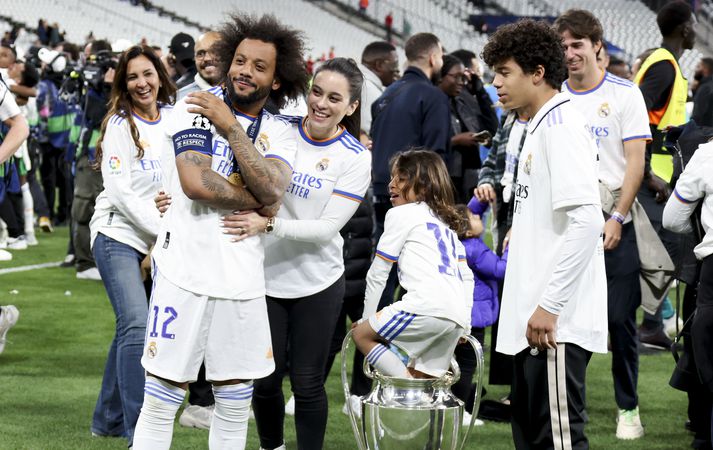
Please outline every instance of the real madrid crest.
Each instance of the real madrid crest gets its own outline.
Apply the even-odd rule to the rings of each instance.
[[[532,153],[530,153],[527,158],[524,164],[524,170],[528,175],[531,173],[532,161]]]
[[[157,354],[157,345],[155,341],[151,341],[148,346],[147,353],[148,358],[154,358]]]
[[[326,170],[328,167],[329,163],[329,159],[327,158],[322,158],[316,165],[316,170],[321,172]]]
[[[605,102],[600,105],[598,112],[598,115],[603,118],[606,118],[610,113],[610,108],[609,103]]]
[[[257,140],[256,141],[255,146],[257,150],[264,154],[265,153],[270,150],[270,145],[268,135],[265,133],[260,133]]]

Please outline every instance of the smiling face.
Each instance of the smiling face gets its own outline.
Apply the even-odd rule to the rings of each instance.
[[[598,67],[597,62],[597,53],[601,48],[602,44],[599,42],[593,44],[589,38],[575,38],[569,30],[566,30],[561,33],[568,72],[570,77],[581,78],[596,71]]]
[[[395,207],[415,202],[416,198],[412,185],[404,174],[399,173],[397,169],[393,169],[391,175],[392,177],[388,186],[391,204]]]
[[[213,44],[218,40],[220,35],[215,32],[208,32],[200,36],[194,46],[196,67],[201,77],[213,86],[217,85],[220,81],[221,75],[216,54],[212,50]]]
[[[140,114],[148,118],[154,118],[158,112],[157,107],[157,99],[160,86],[159,76],[152,62],[145,55],[140,55],[128,61],[126,77],[127,89],[134,109]]]
[[[444,93],[450,97],[453,98],[459,95],[467,81],[466,71],[464,65],[459,63],[452,66],[448,72],[440,79],[439,86]]]
[[[351,115],[358,105],[358,100],[351,102],[349,84],[344,75],[330,70],[322,70],[315,77],[307,100],[308,106],[308,132],[314,139],[327,139],[335,133],[337,125],[341,122],[345,115]]]
[[[273,89],[278,89],[280,85],[279,81],[275,79],[275,73],[277,50],[273,44],[254,39],[245,39],[237,46],[228,74],[228,81],[227,85],[231,100],[235,106],[243,108],[265,100]]]

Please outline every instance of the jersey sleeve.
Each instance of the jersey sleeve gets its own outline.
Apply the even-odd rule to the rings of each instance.
[[[681,233],[692,231],[690,218],[700,201],[706,194],[706,179],[713,168],[713,159],[710,154],[704,156],[704,149],[699,148],[693,155],[685,169],[677,181],[673,193],[669,198],[663,212],[662,222],[664,227],[672,231]]]
[[[358,203],[362,202],[365,194],[371,182],[371,152],[364,149],[358,154],[356,158],[349,162],[349,166],[346,171],[337,181],[334,187],[333,195],[338,196],[352,200]]]
[[[5,83],[0,81],[0,121],[4,122],[9,119],[20,114],[20,110],[16,102],[14,97]]]
[[[175,154],[177,155],[186,151],[194,151],[208,156],[212,156],[214,127],[210,121],[203,115],[188,112],[188,104],[182,99],[171,110],[167,117],[168,121],[166,132],[172,141]]]
[[[110,119],[106,129],[102,144],[103,156],[102,154],[101,169],[104,186],[110,204],[114,207],[136,227],[146,233],[156,235],[158,231],[160,215],[152,200],[141,199],[135,192],[132,185],[132,172],[131,167],[132,161],[136,159],[137,150],[130,133],[126,120],[115,116]]]
[[[642,139],[651,140],[651,134],[648,115],[642,92],[636,86],[632,86],[629,90],[628,100],[624,102],[624,106],[620,120],[622,128],[622,141],[626,142],[631,140]]]
[[[551,180],[551,197],[553,210],[588,204],[598,205],[600,201],[598,189],[597,162],[597,152],[596,145],[588,128],[585,124],[569,123],[565,122],[548,128],[545,133],[546,145],[546,154]],[[570,114],[576,111],[563,111],[563,113]]]
[[[293,170],[297,149],[297,145],[298,139],[296,125],[284,119],[272,117],[268,143],[261,142],[263,138],[261,131],[255,145],[266,145],[264,154],[264,158],[269,160],[278,161],[288,166],[290,170]]]

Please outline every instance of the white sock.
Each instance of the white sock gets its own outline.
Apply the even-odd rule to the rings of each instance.
[[[213,450],[234,449],[243,450],[246,444],[249,414],[253,391],[253,383],[252,381],[233,385],[213,386],[213,391],[215,402],[215,407],[209,433],[209,448]]]
[[[410,376],[405,365],[401,359],[386,346],[382,344],[377,344],[366,356],[367,361],[378,370],[381,374],[388,376],[410,378]]]
[[[144,400],[134,433],[133,450],[169,450],[171,443],[175,416],[184,399],[186,391],[156,378],[151,376],[146,376]]]
[[[24,222],[25,222],[24,230],[26,235],[34,235],[34,205],[28,182],[21,186],[23,209]]]

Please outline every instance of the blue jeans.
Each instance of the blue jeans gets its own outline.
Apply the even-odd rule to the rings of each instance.
[[[91,430],[97,434],[107,436],[123,436],[128,438],[130,444],[143,401],[143,391],[145,376],[140,360],[142,355],[148,312],[148,302],[140,271],[140,263],[145,255],[125,244],[119,242],[100,233],[94,243],[93,254],[116,317],[116,332],[110,347],[101,388],[94,412]]]

